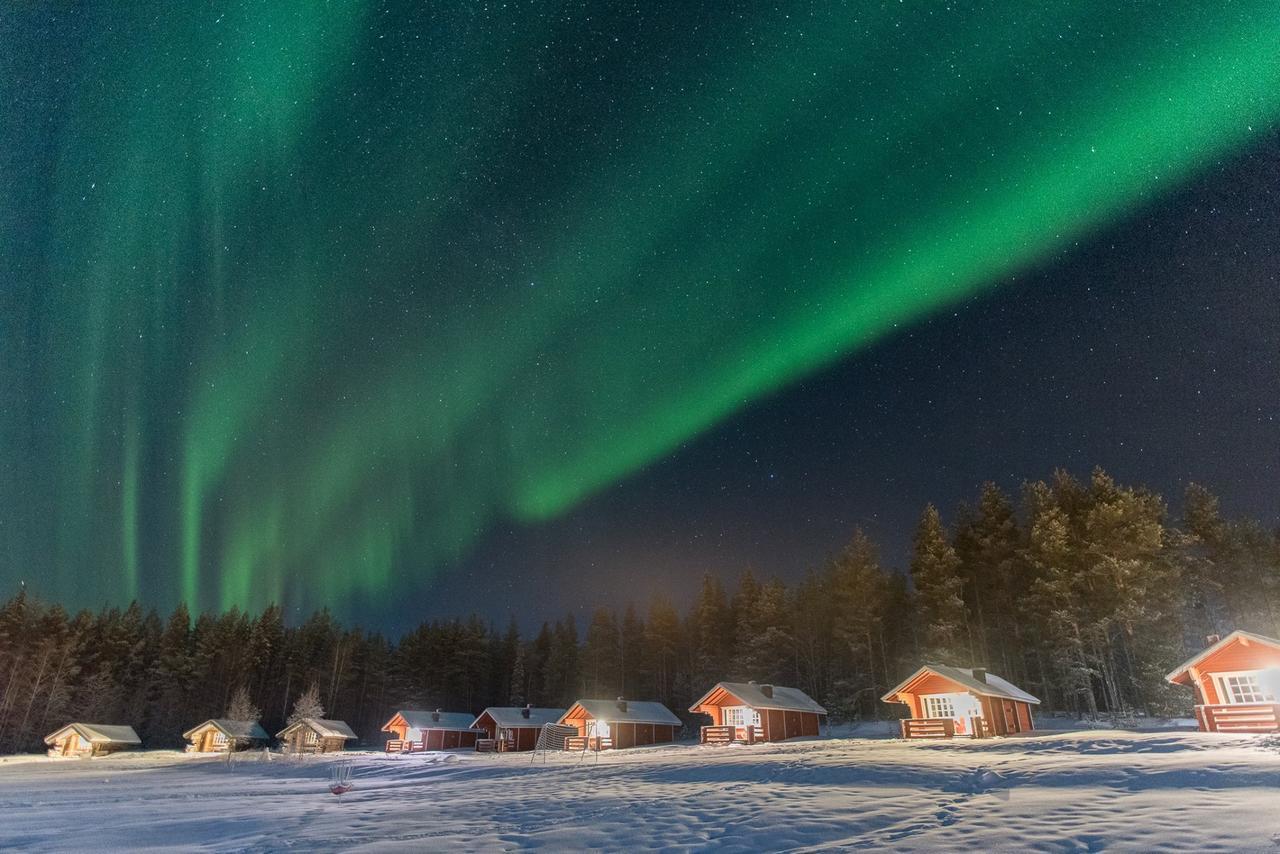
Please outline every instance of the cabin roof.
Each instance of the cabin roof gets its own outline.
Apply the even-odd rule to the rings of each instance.
[[[73,729],[80,736],[91,743],[100,744],[104,743],[141,744],[141,740],[131,726],[121,725],[111,725],[91,724],[75,722],[66,725],[52,733],[44,739],[46,744],[51,744],[57,737],[69,729]]]
[[[420,730],[471,731],[473,727],[472,722],[476,719],[472,714],[463,712],[437,712],[417,710],[401,710],[381,729],[388,732],[390,727],[398,718],[403,720],[409,730]]]
[[[192,728],[182,735],[184,739],[190,739],[194,734],[203,729],[210,726],[220,731],[229,738],[238,739],[245,739],[266,740],[270,737],[257,721],[238,721],[227,719],[210,719]]]
[[[304,726],[309,727],[322,737],[332,738],[357,739],[356,735],[346,723],[338,720],[305,718],[287,726],[276,735],[282,737],[294,729]]]
[[[923,666],[900,684],[880,698],[886,702],[901,702],[896,699],[897,694],[903,691],[920,677],[928,673],[932,673],[957,683],[969,691],[978,695],[1019,701],[1038,705],[1040,700],[1000,677],[988,671],[985,675],[985,682],[974,677],[972,669],[962,668],[945,665],[928,664]]]
[[[751,708],[802,712],[826,715],[827,710],[798,688],[772,685],[772,697],[766,696],[762,689],[766,686],[754,683],[719,682],[690,708],[690,712],[698,712],[701,706],[709,700],[719,691],[725,691]]]
[[[471,726],[478,727],[480,718],[487,714],[492,718],[498,727],[507,728],[521,728],[540,727],[546,724],[555,724],[566,713],[567,709],[543,708],[529,708],[529,717],[523,717],[523,707],[488,707],[477,717]]]
[[[1238,643],[1256,642],[1273,648],[1280,649],[1280,640],[1241,630],[1235,630],[1196,655],[1181,664],[1166,676],[1166,680],[1176,684],[1181,682],[1183,677],[1189,670],[1231,645]]]
[[[662,703],[649,701],[625,701],[627,706],[626,712],[620,709],[616,700],[594,699],[579,699],[561,717],[558,722],[562,722],[576,709],[581,708],[589,718],[611,722],[626,722],[678,726],[682,726],[681,720]]]

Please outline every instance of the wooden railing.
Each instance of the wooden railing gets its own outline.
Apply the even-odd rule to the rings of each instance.
[[[738,742],[749,744],[755,744],[760,735],[753,725],[738,727],[729,725],[721,726],[702,726],[700,732],[700,744],[725,745]]]
[[[1247,733],[1274,732],[1280,730],[1280,703],[1257,703],[1255,704],[1221,704],[1196,706],[1195,710],[1200,729],[1207,732],[1226,732]]]
[[[923,738],[952,738],[955,734],[955,721],[950,718],[921,718],[917,719],[902,719],[901,724],[901,734],[904,739]]]
[[[396,753],[423,752],[425,749],[425,743],[421,741],[416,742],[409,740],[392,739],[387,741],[385,749],[387,753]]]
[[[572,736],[565,739],[565,749],[581,751],[586,750],[603,750],[612,748],[612,737],[583,736]]]

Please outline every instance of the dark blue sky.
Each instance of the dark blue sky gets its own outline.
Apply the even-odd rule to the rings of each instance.
[[[761,403],[555,522],[533,528],[501,526],[464,565],[449,574],[424,599],[405,597],[404,620],[476,610],[501,621],[509,610],[529,622],[602,603],[643,605],[657,591],[687,602],[706,570],[730,580],[748,566],[760,575],[796,580],[842,546],[857,525],[881,543],[886,564],[905,567],[913,526],[927,501],[937,504],[947,519],[989,479],[1014,494],[1026,480],[1046,478],[1059,466],[1083,478],[1100,465],[1124,482],[1145,484],[1164,495],[1176,515],[1185,484],[1195,480],[1218,492],[1229,515],[1251,515],[1272,526],[1280,519],[1280,141],[1273,139],[1235,160],[1215,166],[1191,185],[984,295],[917,325]]]

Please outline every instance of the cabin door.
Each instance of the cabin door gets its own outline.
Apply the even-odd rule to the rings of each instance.
[[[1016,733],[1021,731],[1017,717],[1016,709],[1012,701],[1004,700],[1002,704],[1006,733]]]

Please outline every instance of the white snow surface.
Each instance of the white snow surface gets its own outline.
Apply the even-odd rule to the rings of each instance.
[[[1097,730],[980,741],[920,742],[857,738],[817,739],[765,745],[717,747],[673,745],[606,752],[597,757],[558,754],[531,764],[529,754],[430,753],[392,756],[354,752],[264,760],[262,754],[214,757],[163,751],[125,753],[92,760],[0,757],[0,850],[405,851],[547,849],[742,851],[870,849],[874,850],[1203,851],[1273,850],[1280,837],[1280,754],[1273,738],[1176,732],[1144,733]],[[326,786],[334,762],[351,762],[355,789],[339,800]]]

